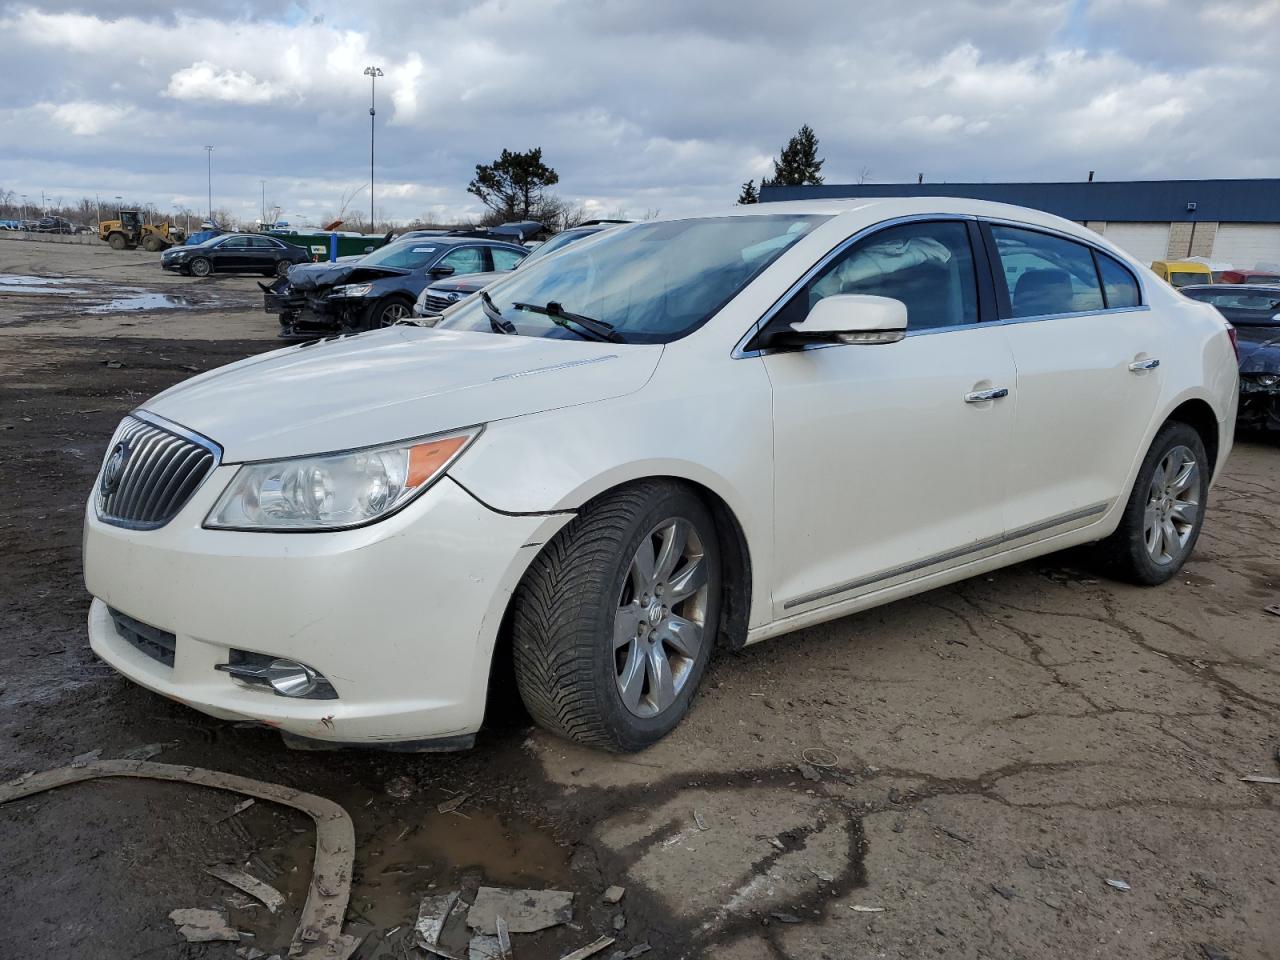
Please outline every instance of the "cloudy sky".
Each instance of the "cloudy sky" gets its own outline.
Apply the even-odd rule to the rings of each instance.
[[[491,161],[501,149],[539,145],[562,179],[557,192],[598,212],[678,214],[732,202],[742,182],[770,170],[770,158],[801,123],[810,123],[821,139],[827,182],[942,180],[1081,179],[1092,168],[1103,179],[1280,175],[1280,126],[1275,120],[1280,74],[1280,0],[857,0],[434,0],[365,2],[220,0],[7,4],[0,0],[0,34],[6,41],[0,76],[0,187],[69,200],[94,193],[204,210],[206,144],[212,144],[214,205],[251,219],[260,209],[260,184],[293,222],[314,222],[337,210],[345,193],[364,190],[354,205],[368,211],[368,64],[379,64],[377,206],[386,217],[452,219],[481,212],[465,188],[477,162]]]

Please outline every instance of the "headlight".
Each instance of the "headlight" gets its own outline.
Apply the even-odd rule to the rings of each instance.
[[[1268,373],[1263,374],[1245,375],[1250,379],[1262,386],[1267,387],[1273,386],[1280,382],[1280,374]]]
[[[338,297],[362,297],[368,295],[372,289],[372,283],[359,284],[334,287],[330,295]]]
[[[204,527],[218,529],[261,530],[338,530],[365,525],[396,512],[428,488],[463,451],[482,429],[478,427],[446,436],[343,453],[243,465],[206,518]]]

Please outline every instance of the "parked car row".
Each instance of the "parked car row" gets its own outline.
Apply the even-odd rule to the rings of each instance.
[[[165,250],[161,258],[161,268],[197,277],[204,277],[216,272],[251,272],[283,276],[293,264],[309,263],[313,257],[309,251],[271,236],[256,234],[233,233],[218,235],[199,244],[175,246]]]
[[[82,225],[78,225],[62,217],[49,216],[38,219],[20,220],[12,219],[0,220],[0,230],[19,231],[70,235],[74,234],[91,233],[92,228]]]
[[[1212,483],[1230,453],[1239,390],[1231,327],[1213,307],[1176,292],[1103,238],[1069,220],[1006,205],[945,197],[746,205],[723,215],[633,223],[542,257],[447,311],[434,327],[406,325],[320,340],[205,373],[150,400],[124,419],[109,445],[87,509],[83,552],[92,649],[117,670],[150,689],[223,719],[266,722],[297,742],[444,750],[469,746],[483,721],[493,671],[510,672],[533,719],[556,734],[609,750],[636,751],[664,737],[691,708],[711,656],[1068,547],[1090,545],[1101,569],[1141,585],[1173,579],[1197,543]],[[476,273],[508,245],[441,236],[388,245],[379,261],[292,268],[315,279],[316,298],[273,292],[290,309],[342,301],[379,303],[378,291],[465,254]],[[382,315],[335,305],[331,323],[378,326]]]

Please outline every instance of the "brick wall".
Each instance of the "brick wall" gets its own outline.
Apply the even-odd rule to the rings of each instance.
[[[1200,222],[1195,224],[1194,234],[1191,240],[1190,249],[1190,256],[1210,257],[1218,228],[1218,222]]]

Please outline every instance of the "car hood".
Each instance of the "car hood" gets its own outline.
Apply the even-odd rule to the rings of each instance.
[[[1280,373],[1280,326],[1250,326],[1242,324],[1236,326],[1241,373]]]
[[[626,395],[641,388],[650,378],[662,353],[662,345],[631,345],[429,329],[406,325],[288,348],[221,367],[170,388],[144,405],[145,409],[210,438],[223,447],[223,462],[277,459],[374,445]]]
[[[456,278],[449,278],[436,281],[430,285],[429,290],[447,293],[452,292],[459,292],[470,293],[475,292],[503,277],[509,276],[512,271],[494,271],[488,272],[467,274]]]
[[[360,266],[359,260],[299,264],[291,267],[288,273],[288,280],[291,287],[300,291],[311,290],[357,280],[370,280],[406,274],[404,270],[374,266]]]

